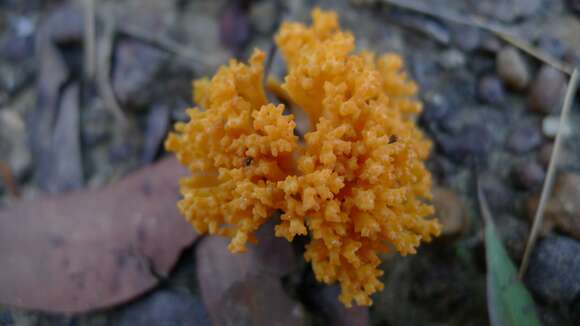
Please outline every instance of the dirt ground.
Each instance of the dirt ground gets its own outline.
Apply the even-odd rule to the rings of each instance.
[[[474,22],[476,16],[490,26],[497,26],[568,68],[580,64],[580,0],[445,0],[419,1],[345,0],[329,1],[307,0],[281,1],[235,0],[144,0],[94,1],[95,25],[94,58],[86,57],[86,1],[0,0],[0,210],[44,196],[103,187],[168,156],[161,144],[174,122],[186,120],[184,109],[192,105],[191,80],[212,74],[232,56],[245,61],[255,46],[267,51],[272,45],[272,36],[282,20],[310,21],[309,12],[315,6],[338,11],[342,27],[354,32],[358,49],[399,53],[404,58],[408,73],[418,84],[425,111],[417,122],[434,143],[428,166],[435,180],[435,204],[444,227],[443,237],[421,247],[417,256],[384,256],[384,290],[374,296],[373,307],[347,310],[336,301],[338,288],[317,283],[309,266],[302,260],[300,243],[282,250],[276,265],[281,269],[265,278],[247,277],[242,280],[230,275],[211,272],[222,261],[229,267],[223,241],[200,237],[185,247],[172,271],[154,282],[153,288],[120,305],[71,316],[0,305],[0,326],[17,325],[256,325],[488,325],[483,224],[477,203],[475,180],[479,174],[498,229],[509,254],[516,266],[520,263],[553,146],[561,104],[569,76]],[[548,205],[543,231],[524,280],[533,297],[544,325],[580,325],[580,116],[576,100],[568,120],[555,191]],[[207,294],[199,289],[214,284],[220,307],[209,307]],[[270,264],[272,257],[261,252],[250,264]],[[279,55],[273,59],[272,74],[285,70]],[[220,282],[231,282],[237,286],[219,290]]]

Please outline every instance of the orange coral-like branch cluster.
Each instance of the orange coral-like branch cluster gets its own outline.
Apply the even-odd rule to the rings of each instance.
[[[263,53],[256,49],[248,66],[231,60],[229,66],[221,68],[211,80],[201,80],[194,83],[195,100],[203,109],[189,109],[190,122],[176,124],[175,131],[166,140],[166,148],[176,153],[179,161],[190,169],[192,176],[182,180],[181,191],[184,197],[179,203],[179,209],[198,232],[225,235],[233,238],[228,248],[233,252],[243,251],[247,241],[252,241],[256,230],[278,210],[283,212],[275,234],[291,241],[297,235],[310,235],[311,241],[306,248],[305,259],[311,262],[317,278],[327,283],[340,282],[342,289],[340,300],[349,307],[353,301],[360,305],[371,305],[370,295],[382,289],[379,253],[388,251],[391,246],[404,255],[414,253],[421,241],[428,241],[441,232],[437,221],[429,218],[434,209],[425,200],[430,198],[431,178],[423,163],[430,151],[430,143],[417,128],[413,120],[422,105],[412,98],[418,87],[402,72],[402,60],[397,55],[388,54],[376,59],[372,53],[354,54],[354,36],[339,29],[336,13],[314,9],[312,28],[299,23],[284,23],[275,39],[288,65],[288,74],[280,87],[294,104],[304,110],[310,118],[311,127],[302,144],[294,134],[295,123],[292,115],[285,115],[283,105],[269,104],[263,88]]]

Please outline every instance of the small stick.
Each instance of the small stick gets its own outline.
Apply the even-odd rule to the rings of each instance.
[[[111,18],[104,18],[104,29],[99,46],[99,68],[97,72],[97,80],[99,92],[105,102],[107,107],[112,113],[116,121],[120,127],[125,128],[128,123],[122,109],[117,100],[110,80],[111,60],[113,48],[114,36],[115,29],[114,22]]]
[[[460,15],[455,13],[438,11],[411,0],[382,0],[384,3],[415,12],[426,15],[460,24],[476,27],[487,31],[494,34],[517,48],[543,62],[554,67],[564,73],[571,75],[574,68],[562,62],[552,56],[534,47],[530,44],[514,36],[509,32],[505,28],[487,21],[480,17],[471,15]]]
[[[522,262],[520,267],[519,274],[520,279],[523,278],[528,266],[530,256],[538,236],[540,227],[543,221],[543,215],[547,201],[554,185],[555,174],[561,147],[561,144],[564,137],[563,132],[563,127],[568,119],[568,115],[571,108],[577,87],[578,76],[579,72],[579,67],[574,69],[565,97],[563,107],[560,118],[560,123],[553,150],[551,156],[545,181],[544,182],[538,207],[535,215],[533,224],[526,246]]]
[[[20,193],[17,185],[14,179],[10,166],[6,163],[2,161],[0,161],[0,174],[9,192],[14,198],[18,198],[20,197]]]
[[[95,70],[95,12],[94,0],[83,0],[84,14],[84,38],[85,80],[91,80],[94,78]]]
[[[119,28],[119,31],[124,34],[150,44],[184,59],[203,65],[216,65],[221,63],[209,56],[209,59],[203,59],[208,56],[205,56],[192,49],[188,48],[169,38],[161,34],[151,34],[135,26],[131,26],[126,24]]]

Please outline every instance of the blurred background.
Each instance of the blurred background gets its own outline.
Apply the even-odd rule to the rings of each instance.
[[[580,325],[580,116],[576,103],[565,126],[559,126],[560,107],[571,69],[580,62],[580,0],[433,0],[391,1],[387,0],[287,1],[243,0],[121,0],[115,1],[69,0],[0,0],[0,211],[8,211],[13,205],[73,191],[95,191],[166,157],[162,144],[174,121],[186,120],[184,108],[192,106],[191,80],[212,74],[231,57],[245,60],[256,46],[267,52],[272,46],[272,37],[282,20],[310,21],[310,10],[315,6],[338,11],[342,27],[355,33],[358,49],[399,53],[405,60],[408,73],[418,84],[425,111],[417,122],[434,143],[428,165],[434,176],[435,205],[444,228],[442,236],[410,257],[384,256],[384,290],[374,296],[373,307],[346,309],[337,301],[338,287],[319,284],[301,256],[301,243],[291,246],[264,235],[265,250],[254,250],[246,258],[230,258],[222,240],[192,237],[176,248],[175,267],[120,302],[69,310],[73,316],[34,304],[26,309],[43,287],[29,289],[30,298],[14,298],[0,288],[0,325],[320,325],[487,325],[486,270],[483,230],[473,185],[473,162],[477,160],[484,190],[500,235],[516,267],[521,260],[558,127],[565,133],[555,190],[548,204],[540,240],[533,254],[525,282],[534,299],[542,322],[547,325]],[[283,74],[284,64],[279,55],[273,58],[272,73]],[[0,256],[0,280],[9,281]],[[22,216],[12,214],[10,223],[18,223]],[[93,281],[84,286],[97,288],[103,285]]]

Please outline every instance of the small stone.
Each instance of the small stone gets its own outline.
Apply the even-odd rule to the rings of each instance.
[[[543,134],[547,137],[551,138],[555,138],[560,128],[560,116],[548,116],[543,119],[542,124],[542,128]],[[561,132],[564,137],[570,136],[572,129],[568,123],[564,123],[563,127]]]
[[[489,172],[484,172],[480,177],[482,189],[486,197],[490,207],[494,212],[498,212],[504,210],[510,209],[513,204],[513,194],[510,188],[497,176]]]
[[[580,13],[580,0],[568,0],[567,2],[569,7],[573,10],[578,13]]]
[[[454,24],[452,28],[452,41],[460,50],[465,51],[472,51],[479,47],[482,38],[480,29],[478,27]]]
[[[539,127],[532,123],[520,123],[512,130],[507,139],[507,146],[509,150],[517,154],[520,154],[528,152],[538,147],[542,142],[542,136],[540,132]]]
[[[7,34],[0,42],[0,55],[5,59],[15,62],[21,61],[23,59],[32,57],[34,53],[34,40],[33,35],[22,36],[15,34]]]
[[[7,326],[14,325],[14,321],[9,311],[0,311],[0,325],[5,326]]]
[[[435,208],[435,215],[442,227],[442,236],[448,239],[454,239],[462,235],[467,229],[469,225],[469,221],[467,217],[466,210],[462,200],[456,193],[448,189],[441,187],[433,187],[433,204]]]
[[[485,157],[491,150],[494,144],[493,138],[491,136],[489,131],[482,125],[477,124],[475,125],[468,125],[461,128],[459,132],[453,135],[441,135],[437,136],[437,140],[444,153],[449,155],[451,159],[462,162],[467,158],[471,156],[478,157]]]
[[[542,166],[538,163],[534,161],[527,161],[522,163],[515,166],[512,172],[512,174],[514,181],[517,186],[527,190],[537,188],[541,186],[544,180],[545,176],[545,171]]]
[[[538,244],[532,255],[526,277],[526,282],[530,289],[547,302],[554,304],[570,304],[580,293],[580,252],[580,243],[572,239],[561,236],[552,236],[545,239]]]
[[[207,313],[200,299],[194,296],[188,294],[164,290],[160,290],[155,292],[143,299],[129,306],[121,312],[118,325],[123,326],[171,325],[180,326],[210,325]]]
[[[44,23],[45,25],[41,28],[47,35],[51,39],[59,43],[65,43],[81,41],[83,36],[84,16],[80,6],[72,4],[66,4],[68,5],[59,6],[48,15]]]
[[[485,16],[505,22],[512,22],[515,20],[532,16],[540,9],[542,2],[541,0],[487,0],[483,1],[475,1],[475,8],[477,12]]]
[[[425,97],[423,101],[425,106],[420,117],[421,123],[426,125],[433,124],[437,124],[448,114],[450,110],[450,106],[445,97],[438,93],[432,93],[430,92],[425,95]]]
[[[529,225],[524,221],[509,215],[500,215],[496,220],[497,230],[499,233],[508,253],[513,260],[518,261],[523,257],[529,231]]]
[[[563,100],[567,84],[566,78],[564,74],[558,70],[548,65],[544,65],[540,70],[532,84],[528,97],[530,108],[535,111],[540,113],[547,114],[556,113],[560,111],[560,104]]]
[[[480,79],[478,89],[478,94],[480,99],[487,103],[492,104],[500,104],[504,102],[505,98],[505,92],[503,84],[501,80],[497,76],[493,75],[487,75]]]
[[[464,53],[456,49],[449,49],[440,54],[440,62],[443,67],[447,69],[455,69],[465,66],[466,60]]]
[[[485,35],[484,33],[483,39],[481,42],[481,49],[494,53],[501,51],[502,45],[500,41],[497,37],[490,33],[486,33]]]
[[[577,239],[580,239],[580,174],[572,173],[563,173],[558,178],[552,195],[547,201],[544,213],[544,232],[546,233],[555,228],[560,231]],[[532,221],[538,206],[540,195],[538,192],[528,200],[528,218]]]
[[[508,86],[516,90],[522,90],[526,88],[531,79],[528,65],[527,63],[519,51],[512,47],[505,47],[496,55],[496,66],[497,72],[500,77],[505,83]]]

